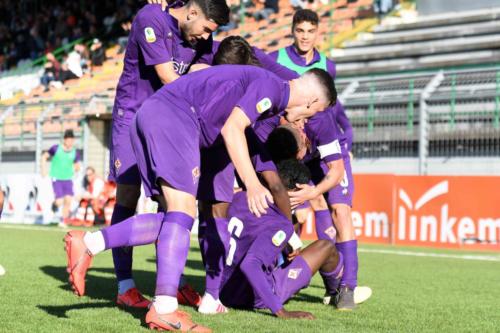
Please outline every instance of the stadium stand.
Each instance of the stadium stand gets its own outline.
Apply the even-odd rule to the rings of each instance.
[[[403,70],[412,70],[447,67],[470,64],[493,64],[497,62],[500,56],[500,6],[498,8],[432,15],[407,22],[403,19],[398,21],[373,27],[372,32],[359,34],[356,40],[343,43],[344,48],[335,48],[329,53],[336,61],[338,65],[338,72],[345,76],[350,75],[362,75],[372,73],[391,72]]]

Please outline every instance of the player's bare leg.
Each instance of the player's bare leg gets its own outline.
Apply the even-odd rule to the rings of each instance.
[[[219,295],[221,284],[222,273],[225,262],[225,257],[230,236],[227,230],[228,221],[227,214],[229,203],[225,202],[207,202],[199,201],[200,225],[198,237],[202,254],[202,258],[206,271],[206,289],[200,305],[198,311],[205,314],[212,314],[225,313],[229,312],[219,299]]]

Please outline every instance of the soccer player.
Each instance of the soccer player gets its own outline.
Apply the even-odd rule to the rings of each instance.
[[[166,13],[158,5],[146,5],[139,11],[132,24],[124,61],[124,69],[119,81],[114,105],[110,153],[110,180],[117,183],[116,203],[111,220],[111,224],[116,224],[134,215],[140,193],[141,181],[130,139],[130,127],[135,114],[143,102],[164,84],[168,84],[187,72],[189,66],[212,52],[211,34],[220,25],[227,23],[229,15],[229,10],[224,0],[190,0],[184,6],[171,8]],[[145,308],[150,304],[136,288],[132,275],[132,248],[122,249],[113,249],[113,258],[118,284],[117,304]]]
[[[85,275],[91,261],[92,256],[106,249],[123,246],[143,244],[142,233],[151,240],[149,229],[141,233],[137,230],[143,227],[161,222],[161,230],[157,238],[157,284],[154,302],[146,316],[146,322],[150,328],[207,331],[204,327],[195,325],[187,315],[177,310],[176,294],[180,277],[185,265],[189,248],[190,232],[196,211],[195,199],[200,175],[200,149],[224,143],[237,172],[246,188],[247,202],[250,211],[258,217],[265,213],[273,199],[271,194],[259,181],[250,160],[244,130],[259,118],[283,112],[287,120],[294,121],[310,117],[336,102],[336,92],[333,80],[325,71],[314,69],[291,81],[283,81],[268,71],[252,66],[222,65],[193,73],[163,87],[143,104],[136,116],[131,137],[146,195],[154,197],[162,196],[168,204],[166,213],[139,215],[122,223],[94,233],[70,232],[65,237],[71,283],[76,292],[83,293],[85,286]],[[130,244],[131,233],[136,243]]]
[[[343,265],[342,255],[338,254],[332,243],[325,240],[318,240],[306,248],[297,257],[289,256],[281,265],[279,258],[286,244],[293,236],[293,225],[281,212],[271,205],[267,213],[258,219],[250,212],[246,203],[246,192],[242,191],[235,194],[229,210],[230,220],[228,228],[231,233],[230,247],[223,275],[223,286],[221,294],[222,301],[228,306],[250,308],[267,308],[276,316],[282,318],[295,318],[314,319],[313,315],[307,312],[295,311],[289,312],[284,309],[284,303],[300,290],[308,286],[313,275],[319,270],[325,282],[329,292],[333,292],[339,286]],[[279,173],[285,184],[290,190],[294,190],[297,183],[307,183],[309,179],[309,170],[295,159],[281,161],[278,165]]]
[[[292,23],[292,32],[294,39],[294,43],[288,47],[282,48],[269,54],[273,60],[286,67],[300,74],[312,68],[318,68],[326,70],[334,79],[336,75],[335,63],[326,57],[326,55],[320,52],[315,48],[319,35],[319,19],[316,13],[307,9],[300,9],[295,12]]]
[[[319,239],[329,239],[336,242],[337,249],[344,254],[346,271],[343,277],[342,286],[336,300],[339,309],[347,310],[354,309],[354,290],[357,285],[358,262],[357,257],[357,243],[351,218],[352,197],[354,188],[350,159],[350,153],[353,135],[351,126],[342,105],[339,101],[334,108],[336,126],[343,132],[344,139],[342,144],[343,154],[344,174],[339,184],[332,188],[327,189],[325,181],[332,176],[327,174],[331,166],[316,158],[307,165],[311,167],[313,181],[317,188],[307,186],[300,191],[291,194],[292,205],[296,205],[310,199],[315,194],[320,193],[325,194],[326,203],[320,199],[316,200],[313,204]],[[277,62],[299,74],[311,68],[320,68],[328,71],[334,79],[336,75],[335,63],[329,59],[315,48],[319,34],[319,19],[316,13],[310,10],[298,10],[294,15],[292,25],[292,33],[294,37],[294,44],[270,54]],[[334,148],[333,146],[323,146],[322,150]],[[331,228],[333,218],[336,229]],[[325,298],[325,302],[329,302],[329,298]]]
[[[42,154],[41,163],[41,172],[43,177],[47,176],[47,161],[51,156],[50,170],[49,175],[52,180],[53,192],[54,190],[55,204],[59,210],[62,205],[62,219],[60,226],[66,226],[69,218],[71,202],[74,194],[73,189],[73,180],[74,172],[80,170],[80,155],[74,146],[74,135],[73,130],[65,130],[62,144],[52,146],[48,151]]]
[[[227,230],[227,210],[233,197],[234,167],[224,145],[201,150],[201,173],[197,196],[199,208],[199,228],[198,237],[203,260],[206,270],[206,289],[200,305],[197,311],[207,314],[214,314],[228,311],[219,300],[220,283],[229,237]],[[230,64],[242,64],[260,66],[285,79],[298,77],[295,73],[276,63],[270,59],[268,55],[256,48],[252,48],[241,36],[229,36],[220,43],[215,42],[216,51],[213,61],[213,65]],[[247,138],[249,142],[249,148],[255,168],[267,185],[277,205],[285,215],[291,218],[288,194],[277,173],[274,165],[263,151],[262,145],[252,131],[247,129]]]

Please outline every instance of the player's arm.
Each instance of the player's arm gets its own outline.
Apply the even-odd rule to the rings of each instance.
[[[165,41],[170,30],[164,18],[164,14],[159,6],[155,5],[146,5],[139,12],[133,22],[133,24],[138,32],[137,37],[137,42],[141,51],[144,61],[147,66],[154,66],[156,72],[160,80],[163,84],[167,84],[176,80],[179,76],[176,72],[173,64],[171,51],[167,46]]]
[[[176,79],[180,77],[175,70],[173,62],[168,62],[164,63],[158,64],[154,66],[156,72],[160,80],[163,84],[167,84],[172,82],[176,80]]]
[[[74,168],[75,172],[79,172],[81,168],[81,156],[79,152],[77,151],[75,155],[74,164]]]
[[[274,202],[284,215],[291,221],[292,219],[290,201],[287,190],[283,184],[277,172],[275,171],[264,171],[260,173],[262,177],[267,184],[267,186],[271,193],[274,199]]]
[[[47,176],[47,163],[50,156],[49,152],[43,152],[41,158],[41,174],[43,177]]]
[[[247,190],[248,203],[250,211],[258,217],[265,213],[268,206],[267,200],[273,203],[273,198],[270,192],[262,185],[258,179],[250,158],[245,132],[246,127],[250,126],[251,121],[242,109],[235,107],[221,130],[221,134],[224,140],[227,150],[236,170]]]
[[[280,244],[275,243],[273,238],[273,245],[269,244],[271,240],[268,234],[265,233],[258,236],[248,251],[241,263],[240,268],[248,280],[254,291],[259,297],[268,309],[276,316],[282,318],[294,318],[315,319],[311,313],[296,311],[290,312],[285,310],[279,298],[273,291],[267,279],[266,273],[262,267],[269,267],[281,252],[285,244],[285,239],[282,239]],[[283,229],[277,232],[284,232]],[[275,229],[270,235],[274,234]]]

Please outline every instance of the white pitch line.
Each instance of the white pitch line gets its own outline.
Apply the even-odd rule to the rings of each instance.
[[[371,253],[388,254],[405,256],[426,257],[440,258],[455,259],[467,260],[486,261],[500,262],[500,256],[478,255],[472,255],[466,254],[462,255],[458,254],[446,254],[427,252],[415,252],[411,251],[391,250],[368,249],[366,248],[358,248],[358,252]]]

